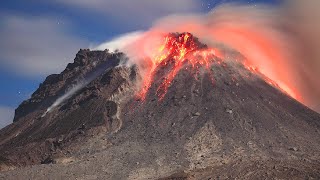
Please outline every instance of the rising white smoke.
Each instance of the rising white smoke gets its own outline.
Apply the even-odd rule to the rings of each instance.
[[[217,7],[211,12],[207,14],[188,15],[180,16],[177,15],[164,18],[156,22],[150,30],[146,32],[133,42],[124,43],[118,48],[127,53],[136,64],[143,66],[145,62],[141,62],[142,57],[150,56],[159,45],[159,39],[165,34],[169,32],[189,32],[200,38],[204,42],[209,45],[214,45],[218,43],[222,43],[238,51],[245,56],[250,63],[259,68],[260,71],[274,81],[284,90],[290,94],[290,95],[311,108],[320,112],[320,51],[317,50],[320,45],[320,12],[317,7],[320,7],[320,1],[314,0],[288,0],[277,6],[258,5],[252,6],[241,4],[225,4]]]
[[[111,40],[111,41],[107,42],[95,47],[90,47],[91,49],[96,50],[103,50],[108,49],[111,51],[115,51],[121,49],[122,49],[131,43],[142,37],[143,33],[142,31],[136,31],[126,34],[124,34]],[[98,76],[106,70],[104,69],[99,68],[101,69],[95,69],[90,77],[85,78],[85,80],[82,80],[77,83],[67,90],[65,94],[64,94],[60,97],[48,108],[47,109],[41,117],[44,117],[55,108],[73,96],[73,95],[86,86],[93,80]],[[104,68],[108,68],[108,65],[107,67]]]
[[[115,51],[121,49],[122,49],[129,44],[137,40],[143,36],[144,32],[142,31],[135,31],[130,33],[122,34],[121,36],[113,38],[112,40],[106,42],[101,44],[96,47],[90,47],[90,49],[97,50],[103,50],[108,49],[111,51]]]
[[[65,94],[60,97],[48,108],[47,109],[45,113],[40,117],[42,117],[46,116],[47,112],[48,113],[58,106],[62,103],[69,99],[70,97],[87,85],[90,81],[86,80],[88,81],[82,81],[76,84],[68,90]]]

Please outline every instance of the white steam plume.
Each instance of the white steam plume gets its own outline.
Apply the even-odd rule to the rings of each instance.
[[[102,44],[96,47],[90,47],[91,49],[96,50],[103,50],[108,49],[111,51],[115,51],[121,49],[122,49],[131,43],[142,37],[143,33],[142,31],[135,31],[115,38],[108,42]],[[88,77],[76,84],[71,88],[63,95],[56,100],[46,111],[41,117],[45,117],[48,113],[73,96],[73,95],[86,86],[99,75],[107,69],[103,69],[108,67],[109,66],[101,68],[95,69],[92,73],[94,74],[89,77]]]
[[[143,31],[136,31],[128,33],[122,35],[118,37],[116,37],[111,40],[101,44],[96,47],[90,47],[90,49],[97,50],[103,50],[108,49],[111,51],[115,51],[121,49],[122,49],[128,45],[129,44],[141,38],[144,33]]]
[[[73,95],[84,87],[90,83],[90,81],[86,80],[88,81],[84,81],[79,83],[74,86],[63,95],[56,100],[49,108],[48,107],[46,111],[41,117],[47,116],[45,115],[48,113],[56,107],[60,105],[62,103],[67,100]]]

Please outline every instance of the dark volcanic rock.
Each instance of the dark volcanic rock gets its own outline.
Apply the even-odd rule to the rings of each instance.
[[[121,59],[125,58],[123,53],[109,53],[108,50],[104,51],[91,51],[87,49],[81,49],[77,54],[75,59],[73,63],[69,63],[65,70],[61,74],[57,74],[49,75],[45,80],[39,87],[32,95],[30,99],[23,102],[15,111],[14,122],[27,115],[37,110],[46,108],[54,102],[58,97],[63,95],[71,86],[77,84],[77,82],[95,75],[101,73],[107,69],[118,65]]]
[[[0,170],[7,170],[28,165],[34,166],[1,173],[0,178],[9,179],[22,179],[31,176],[36,179],[46,179],[48,174],[54,179],[226,179],[320,179],[320,115],[271,86],[256,75],[246,70],[242,65],[229,62],[211,65],[215,80],[214,85],[208,74],[193,74],[183,68],[177,75],[164,98],[160,102],[156,93],[164,75],[170,66],[158,68],[151,87],[144,101],[134,98],[136,82],[140,77],[137,68],[119,67],[107,68],[83,88],[66,101],[41,118],[46,109],[53,103],[78,76],[85,76],[93,70],[88,68],[98,57],[106,62],[112,59],[119,59],[123,54],[83,50],[79,52],[74,63],[69,65],[61,74],[49,76],[26,104],[18,108],[20,113],[16,122],[0,131]],[[51,165],[37,165],[41,163],[56,163]]]

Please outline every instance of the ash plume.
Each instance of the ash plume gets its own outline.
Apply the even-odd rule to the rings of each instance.
[[[117,48],[127,53],[131,60],[131,64],[137,64],[142,70],[146,63],[148,63],[144,57],[151,57],[159,45],[160,40],[163,35],[172,32],[189,32],[198,37],[203,42],[210,46],[216,46],[219,44],[235,50],[239,52],[245,57],[245,61],[258,68],[260,72],[277,83],[280,88],[285,91],[294,98],[316,111],[320,112],[320,54],[317,49],[320,44],[320,24],[317,20],[320,16],[320,12],[316,9],[320,6],[320,1],[312,0],[301,1],[297,0],[283,1],[280,5],[274,6],[262,4],[258,4],[254,6],[242,4],[223,4],[213,9],[210,13],[206,14],[173,15],[159,20],[146,32],[134,41],[127,42]]]

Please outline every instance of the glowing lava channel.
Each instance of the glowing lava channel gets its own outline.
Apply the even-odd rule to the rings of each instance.
[[[192,34],[188,33],[184,33],[180,34],[170,34],[164,37],[164,42],[158,49],[154,56],[149,59],[151,61],[151,65],[150,69],[145,76],[142,83],[143,83],[142,88],[138,94],[138,99],[144,100],[149,89],[150,89],[156,70],[158,67],[167,65],[168,63],[172,63],[172,69],[165,75],[164,80],[158,88],[157,91],[157,96],[162,100],[166,94],[168,89],[178,72],[182,69],[184,65],[191,65],[192,69],[198,69],[201,67],[205,67],[210,73],[210,65],[214,62],[220,63],[221,59],[220,60],[221,54],[217,49],[211,48],[207,48],[207,46],[200,43],[194,38]]]

